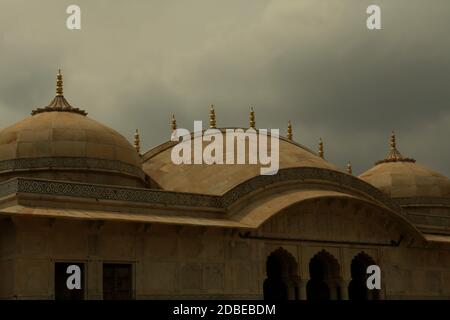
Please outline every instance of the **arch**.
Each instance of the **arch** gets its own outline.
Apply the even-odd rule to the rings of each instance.
[[[298,300],[299,296],[299,278],[297,274],[298,265],[294,257],[286,250],[280,247],[269,255],[266,261],[266,271],[267,277],[264,282],[263,286],[264,300],[284,300],[293,299]]]
[[[268,187],[252,197],[246,198],[241,200],[243,206],[237,207],[233,206],[229,209],[230,215],[244,225],[254,227],[258,227],[268,220],[284,210],[295,205],[312,201],[341,200],[351,200],[356,206],[376,210],[380,213],[378,216],[384,219],[377,222],[384,221],[392,221],[392,228],[389,230],[396,230],[387,242],[392,241],[397,241],[402,236],[404,243],[424,243],[425,239],[422,233],[409,221],[405,217],[401,215],[401,208],[397,208],[397,211],[374,200],[366,198],[361,194],[352,194],[343,189],[339,190],[331,190],[317,188],[313,185],[299,184],[292,183]]]
[[[307,300],[341,300],[342,294],[340,284],[341,283],[340,276],[340,266],[338,261],[333,255],[323,249],[311,259],[309,263],[309,267],[310,279],[307,284]]]
[[[368,266],[376,264],[375,260],[366,253],[365,252],[361,252],[352,259],[351,265],[351,275],[352,279],[349,284],[348,289],[349,300],[378,300],[380,296],[380,290],[375,289],[373,290],[369,290],[366,283],[367,281],[368,275],[366,271]]]
[[[167,142],[147,152],[144,157],[144,171],[158,183],[164,189],[168,191],[193,192],[215,197],[211,199],[221,209],[225,210],[230,218],[246,228],[257,228],[274,215],[290,206],[312,199],[352,199],[361,203],[361,205],[374,207],[396,226],[399,231],[395,239],[388,239],[397,241],[402,236],[404,243],[415,244],[423,244],[427,241],[423,235],[402,213],[402,209],[381,191],[370,184],[354,176],[330,168],[319,160],[324,166],[315,163],[312,167],[310,161],[306,164],[299,163],[294,156],[290,152],[282,153],[289,155],[285,166],[281,165],[277,174],[268,176],[261,175],[257,166],[232,166],[186,165],[168,170],[172,173],[168,177],[166,169],[163,175],[160,171],[161,167],[166,168],[170,159],[170,150],[176,142]],[[192,190],[192,183],[187,183],[193,179],[202,180],[205,186],[198,190]],[[303,154],[310,156],[309,152],[297,146],[293,149]],[[220,177],[216,174],[211,175],[209,170],[220,171]],[[211,185],[216,185],[220,189],[212,193]],[[183,179],[171,179],[172,175],[183,176]],[[164,180],[168,186],[156,178]],[[210,179],[214,179],[210,184],[206,183]],[[295,163],[289,162],[295,158]],[[292,143],[285,144],[292,147]]]

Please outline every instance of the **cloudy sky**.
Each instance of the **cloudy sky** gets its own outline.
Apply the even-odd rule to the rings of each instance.
[[[327,159],[343,168],[350,159],[356,173],[360,173],[387,154],[390,130],[396,129],[399,148],[403,154],[450,177],[450,2],[446,0],[388,0],[170,0],[132,0],[128,1],[108,0],[35,1],[0,0],[0,127],[5,127],[27,116],[33,107],[46,105],[54,96],[55,73],[60,66],[63,70],[66,96],[72,105],[85,108],[93,118],[114,128],[131,140],[135,128],[141,129],[144,150],[169,139],[170,115],[175,112],[180,127],[192,129],[193,120],[208,119],[208,105],[215,104],[219,127],[247,126],[249,107],[255,107],[257,128],[280,128],[284,133],[288,119],[293,122],[296,141],[315,150],[320,136],[324,139]],[[82,29],[74,32],[66,28],[66,9],[71,3],[81,6]],[[371,3],[381,6],[382,30],[371,31],[366,28],[366,9]]]

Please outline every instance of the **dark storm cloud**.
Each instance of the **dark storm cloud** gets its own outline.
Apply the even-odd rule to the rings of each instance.
[[[285,129],[288,118],[294,122],[295,139],[315,150],[319,136],[325,139],[327,159],[342,167],[351,159],[357,172],[365,170],[387,153],[389,133],[393,128],[397,131],[400,151],[449,176],[450,153],[447,138],[450,134],[450,39],[447,34],[450,29],[450,2],[434,0],[432,5],[424,1],[346,1],[280,0],[226,1],[220,0],[162,1],[76,1],[82,10],[82,31],[65,30],[65,9],[72,1],[7,1],[0,3],[0,105],[1,111],[0,126],[5,126],[26,116],[33,107],[46,104],[54,95],[54,73],[60,65],[64,71],[66,95],[73,105],[85,107],[93,117],[131,138],[135,128],[141,128],[143,145],[148,148],[168,139],[171,113],[176,113],[179,125],[192,129],[192,120],[207,119],[208,104],[215,103],[219,126],[247,126],[249,105],[255,106],[258,126]],[[370,31],[365,28],[366,9],[369,4],[380,4],[382,11],[382,31]]]

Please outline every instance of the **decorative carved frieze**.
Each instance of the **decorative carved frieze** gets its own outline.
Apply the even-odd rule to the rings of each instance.
[[[337,171],[315,168],[290,168],[281,170],[274,176],[257,176],[237,186],[222,196],[185,193],[151,189],[120,187],[69,182],[22,178],[17,178],[0,183],[0,197],[15,193],[28,193],[100,199],[161,204],[168,205],[221,208],[226,208],[244,196],[250,193],[276,183],[291,181],[299,181],[309,185],[314,181],[322,181],[343,190],[348,189],[353,189],[370,197],[397,211],[401,211],[396,202],[371,185],[355,177]],[[321,183],[325,189],[326,184]]]
[[[132,165],[119,161],[82,157],[41,157],[39,158],[20,158],[0,161],[0,172],[19,170],[47,169],[80,169],[108,171],[113,171],[130,174],[142,178],[145,176],[144,172],[138,168]]]

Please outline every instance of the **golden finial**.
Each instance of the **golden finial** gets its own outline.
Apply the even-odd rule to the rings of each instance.
[[[209,127],[212,128],[216,128],[216,118],[215,114],[214,105],[211,105],[210,107],[209,116],[209,120],[210,124]]]
[[[347,166],[347,173],[351,175],[352,175],[352,166],[350,161],[348,161]]]
[[[396,144],[396,136],[394,131],[391,132],[390,141],[390,150],[388,154],[386,155],[385,159],[377,161],[376,164],[379,164],[389,162],[415,162],[415,160],[411,158],[403,157],[403,156],[398,150]]]
[[[324,158],[324,144],[322,138],[320,138],[319,141],[319,153],[318,153],[321,158]]]
[[[287,134],[287,138],[290,140],[293,140],[293,138],[292,125],[290,119],[288,122]]]
[[[392,130],[390,140],[390,144],[391,150],[395,150],[396,148],[396,141],[395,132],[393,131]]]
[[[77,113],[86,116],[87,112],[76,107],[74,107],[67,101],[63,95],[63,78],[61,73],[61,69],[58,69],[56,85],[56,95],[53,99],[47,106],[34,109],[31,113],[33,115],[45,112],[60,111]]]
[[[62,78],[61,69],[58,69],[57,79],[56,86],[56,95],[59,96],[63,96],[63,82]]]
[[[134,136],[134,146],[137,152],[140,153],[140,137],[138,129],[136,129]]]
[[[255,115],[253,107],[251,107],[250,116],[249,115],[250,128],[256,129],[255,128]]]
[[[172,131],[175,131],[177,129],[177,125],[175,116],[176,115],[172,114],[171,127]]]

